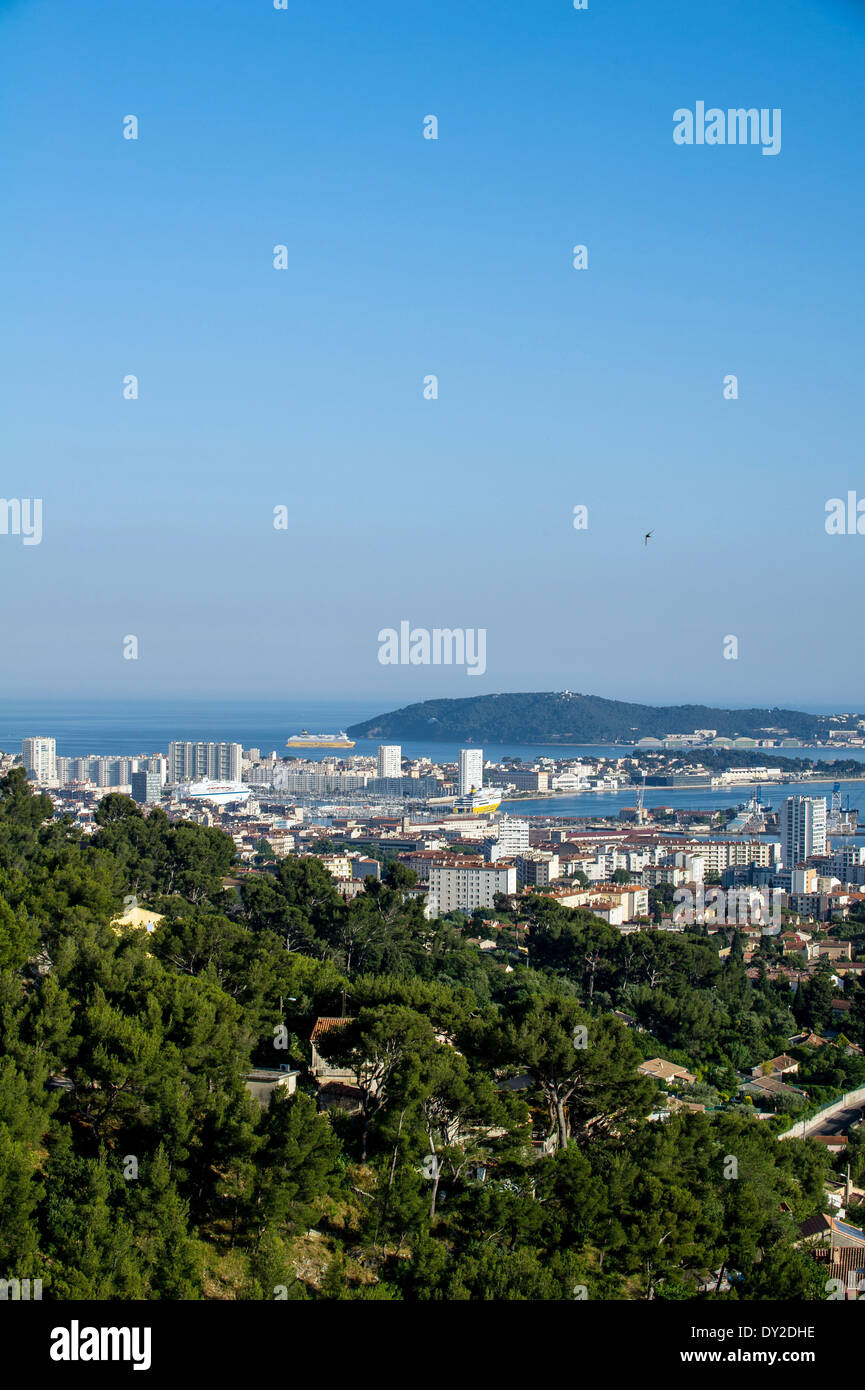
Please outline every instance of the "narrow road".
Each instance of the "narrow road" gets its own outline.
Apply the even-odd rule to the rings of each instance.
[[[861,1102],[852,1105],[841,1102],[828,1114],[804,1122],[804,1130],[802,1122],[797,1123],[792,1132],[780,1135],[779,1138],[806,1138],[815,1133],[831,1135],[842,1135],[847,1133],[852,1126],[865,1119],[865,1105]]]
[[[851,1127],[863,1119],[863,1111],[861,1106],[849,1106],[838,1111],[832,1115],[827,1117],[817,1126],[820,1133],[836,1135],[837,1134],[846,1134]]]

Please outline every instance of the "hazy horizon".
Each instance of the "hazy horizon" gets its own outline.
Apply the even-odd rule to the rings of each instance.
[[[323,708],[371,707],[372,714],[385,713],[432,700],[478,698],[482,695],[515,695],[561,693],[558,690],[526,690],[479,691],[469,696],[442,694],[401,698],[395,696],[394,701],[385,708],[379,698],[362,694],[340,697],[331,692],[320,695],[291,692],[281,696],[252,696],[248,693],[230,693],[201,697],[196,695],[157,691],[146,695],[131,694],[114,696],[105,693],[35,694],[0,694],[0,713],[8,707],[69,704],[93,707],[101,703],[112,708],[174,704],[179,706],[209,708],[237,703],[264,708],[307,705]],[[572,694],[657,708],[672,708],[696,705],[720,710],[781,709],[793,712],[828,714],[861,713],[865,718],[865,699],[860,705],[837,702],[830,704],[791,701],[771,702],[755,700],[723,704],[699,699],[644,700],[633,697],[603,694],[593,690],[570,690]]]

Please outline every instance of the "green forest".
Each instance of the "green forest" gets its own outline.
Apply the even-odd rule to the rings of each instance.
[[[350,737],[437,741],[544,743],[634,743],[637,739],[711,728],[721,737],[766,737],[769,729],[801,740],[827,736],[829,717],[790,710],[757,708],[728,710],[698,705],[658,707],[570,692],[544,693],[505,693],[463,698],[427,700],[350,726]]]
[[[0,781],[0,1277],[42,1279],[45,1299],[273,1300],[824,1299],[824,1275],[798,1242],[798,1223],[824,1208],[823,1186],[832,1158],[817,1143],[776,1139],[790,1116],[758,1120],[736,1092],[736,1071],[783,1052],[796,1028],[824,1026],[832,990],[821,977],[792,997],[786,985],[747,978],[737,941],[727,960],[700,931],[624,935],[589,914],[534,896],[520,914],[529,952],[484,952],[468,939],[475,925],[461,918],[427,921],[408,870],[396,862],[347,904],[316,857],[290,858],[237,880],[234,842],[219,830],[177,821],[112,792],[99,801],[95,834],[84,834],[15,769]],[[652,1120],[669,1098],[637,1067],[658,1053],[693,1070],[705,1112],[682,1108]],[[318,1018],[343,1019],[317,1045],[327,1061],[350,1076],[354,1108],[320,1110],[309,1039]],[[810,1060],[809,1095],[862,1083],[844,1047],[833,1045]],[[296,1091],[276,1087],[266,1109],[246,1086],[253,1067],[296,1070]],[[162,916],[152,933],[115,922],[135,902]],[[845,1025],[852,1041],[865,1041],[862,991]],[[516,920],[504,901],[497,916],[504,934]],[[861,1171],[865,1155],[851,1144],[852,1161]]]

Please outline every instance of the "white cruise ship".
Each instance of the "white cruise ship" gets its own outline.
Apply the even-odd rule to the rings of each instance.
[[[199,781],[179,784],[175,790],[176,798],[181,799],[211,801],[218,805],[246,802],[252,792],[248,785],[238,782],[218,782],[205,778]]]
[[[337,734],[310,733],[305,729],[298,734],[292,734],[286,742],[286,748],[297,748],[348,749],[355,747],[355,742],[349,739],[347,733],[341,730]]]

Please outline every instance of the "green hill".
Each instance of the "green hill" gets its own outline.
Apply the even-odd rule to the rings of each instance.
[[[697,705],[656,707],[567,692],[486,695],[459,699],[443,699],[421,702],[353,725],[347,732],[354,738],[438,741],[553,743],[571,744],[613,742],[631,743],[645,737],[658,737],[673,733],[690,733],[697,729],[715,729],[718,737],[789,737],[806,741],[829,734],[830,716],[776,708],[729,710]]]

